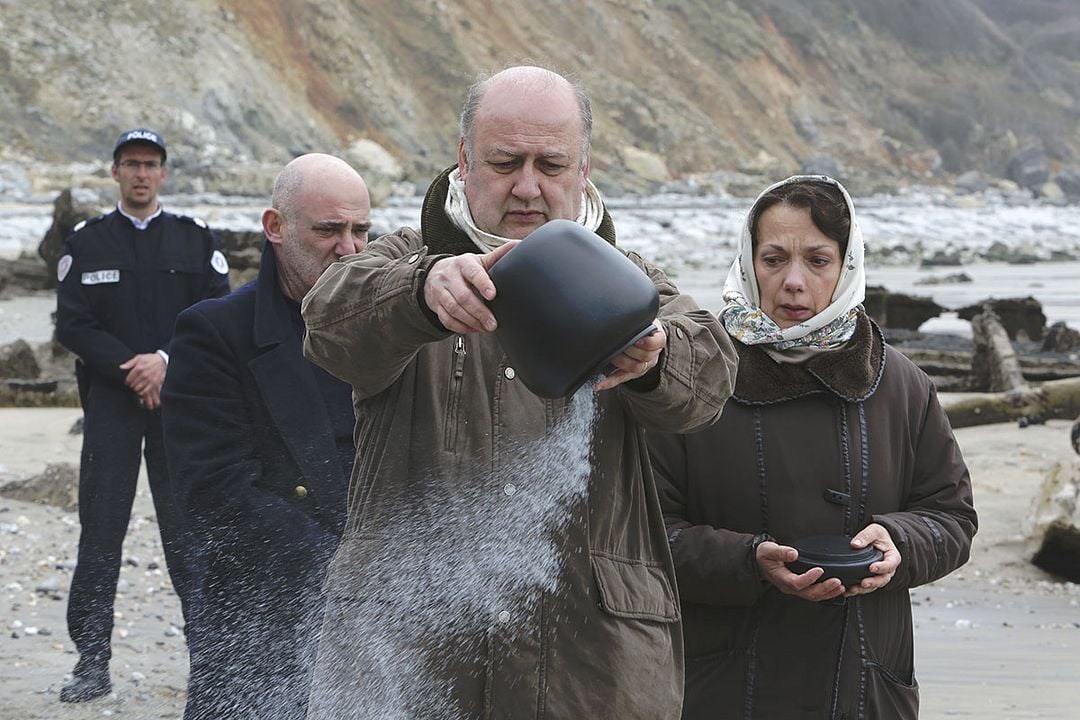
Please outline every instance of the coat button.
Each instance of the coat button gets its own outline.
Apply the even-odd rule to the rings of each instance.
[[[413,254],[407,259],[407,263],[409,264],[413,264],[417,262],[419,260],[420,256],[419,254]]]
[[[518,491],[515,485],[511,483],[508,483],[503,486],[503,491],[508,497],[513,495]]]
[[[297,485],[294,490],[294,496],[298,499],[303,499],[307,497],[308,491],[306,487],[302,485]]]
[[[511,618],[511,615],[509,611],[504,610],[504,611],[499,612],[497,617],[499,622],[504,624],[509,622]]]
[[[516,376],[516,371],[511,367],[506,367],[504,370],[504,376],[509,380],[513,380]]]

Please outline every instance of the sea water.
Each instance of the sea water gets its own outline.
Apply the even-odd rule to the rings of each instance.
[[[970,334],[969,325],[950,311],[985,299],[1031,296],[1043,304],[1048,323],[1063,321],[1080,330],[1080,206],[1042,203],[1022,194],[1008,196],[993,192],[960,198],[922,187],[900,195],[855,198],[856,214],[866,240],[868,282],[893,291],[928,297],[949,310],[942,317],[929,320],[921,330]],[[620,247],[636,251],[666,271],[684,293],[690,294],[704,307],[717,311],[722,305],[721,290],[751,199],[660,194],[650,197],[613,199],[608,203],[615,219]],[[203,217],[212,227],[257,231],[264,199],[165,196],[162,201],[169,210]],[[0,203],[0,258],[12,258],[25,251],[33,252],[51,223],[52,203]],[[0,301],[0,344],[21,337],[40,342],[52,335],[48,315],[54,308],[49,299],[20,301]],[[374,228],[386,231],[419,223],[420,198],[394,198],[372,212]],[[1030,265],[985,261],[995,242],[1038,260]],[[963,264],[956,267],[924,267],[922,261],[939,253],[951,255]],[[940,283],[945,276],[964,271],[973,281],[965,283]]]

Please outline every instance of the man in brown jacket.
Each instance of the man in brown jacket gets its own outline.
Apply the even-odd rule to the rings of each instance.
[[[485,303],[496,291],[486,271],[520,239],[551,219],[575,220],[614,244],[614,225],[588,175],[591,113],[587,97],[562,76],[536,67],[512,67],[472,86],[464,106],[457,166],[436,177],[424,201],[420,232],[405,228],[370,243],[365,252],[332,264],[303,302],[307,356],[354,387],[357,448],[345,536],[332,562],[309,718],[678,718],[682,699],[682,636],[674,572],[643,438],[644,428],[682,432],[715,421],[732,389],[736,363],[731,343],[715,317],[681,294],[661,271],[633,253],[628,257],[650,277],[660,294],[659,329],[614,360],[616,370],[595,387],[596,415],[574,415],[580,396],[547,401],[526,390],[493,335],[495,319]],[[583,492],[560,506],[560,465],[580,459]],[[555,556],[529,553],[547,542],[534,525],[549,524]]]

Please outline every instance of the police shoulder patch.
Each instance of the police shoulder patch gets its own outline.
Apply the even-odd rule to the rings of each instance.
[[[73,260],[72,256],[70,254],[66,254],[60,258],[57,265],[57,276],[58,282],[62,283],[67,276],[71,268]]]
[[[219,250],[214,250],[211,257],[210,264],[213,269],[220,274],[224,275],[228,273],[229,269],[227,260],[224,254]]]

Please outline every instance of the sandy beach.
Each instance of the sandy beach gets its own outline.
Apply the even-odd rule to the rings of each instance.
[[[996,719],[1076,717],[1080,705],[1080,586],[1058,582],[1027,563],[1033,547],[1024,534],[1024,523],[1041,480],[1053,463],[1073,457],[1065,420],[1022,429],[1009,424],[960,429],[957,433],[972,474],[981,524],[970,563],[949,578],[911,591],[915,602],[917,673],[922,689],[923,718],[973,718]],[[0,498],[0,621],[4,630],[0,648],[0,718],[13,720],[82,719],[118,716],[152,720],[182,717],[187,659],[178,603],[163,568],[162,555],[148,490],[143,479],[127,538],[113,641],[113,694],[93,702],[76,705],[59,704],[58,692],[77,657],[66,630],[65,608],[78,537],[78,516],[52,507]],[[74,409],[0,409],[0,482],[41,472],[47,462],[77,462],[81,438],[68,432],[81,413]]]

